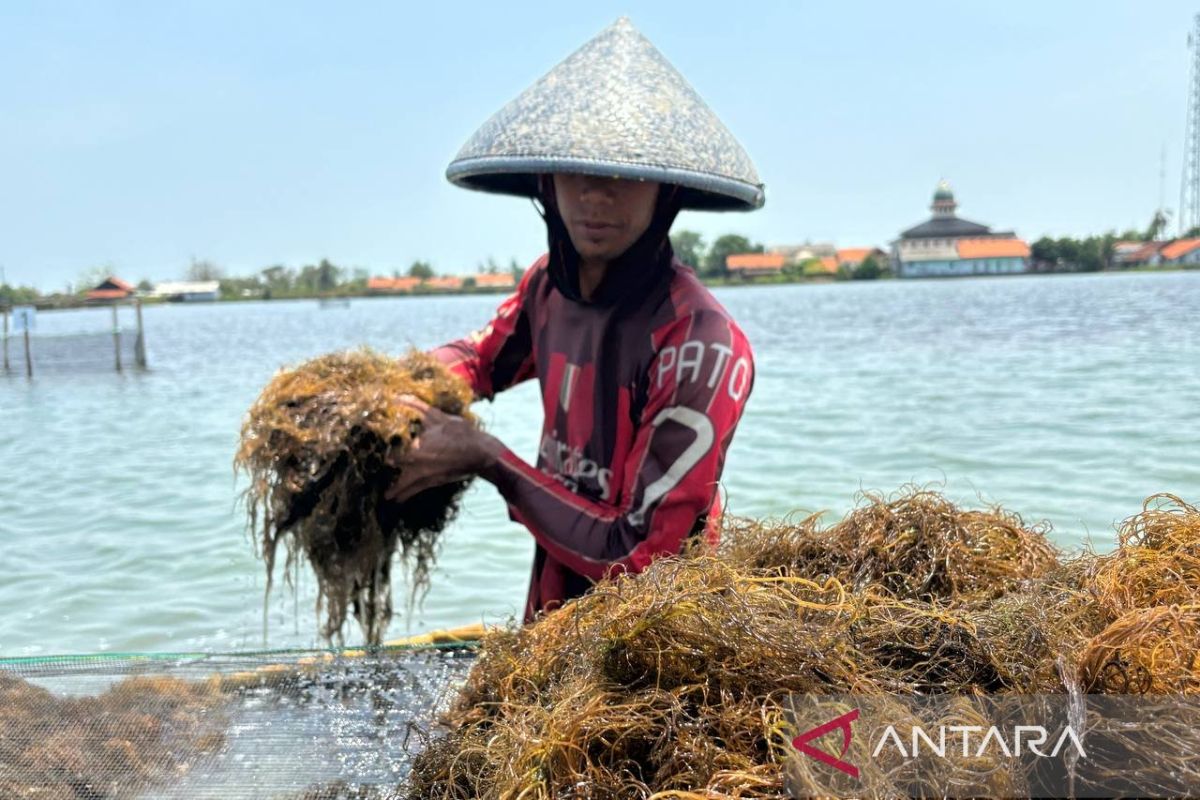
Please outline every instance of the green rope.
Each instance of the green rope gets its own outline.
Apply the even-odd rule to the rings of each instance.
[[[367,646],[297,649],[270,649],[246,651],[186,652],[127,652],[70,654],[12,657],[0,657],[0,667],[43,666],[52,664],[101,663],[108,661],[171,661],[221,659],[253,659],[267,657],[300,657],[321,654],[343,655],[350,652],[367,656],[422,650],[448,650],[471,649],[477,647],[478,643],[471,641],[390,645],[371,647]]]

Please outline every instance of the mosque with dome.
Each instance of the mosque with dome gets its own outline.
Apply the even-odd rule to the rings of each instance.
[[[933,197],[932,218],[902,232],[899,238],[892,243],[891,257],[894,273],[900,278],[921,277],[941,277],[1025,273],[1029,266],[1030,246],[1011,232],[995,232],[988,226],[958,217],[955,196],[948,183],[944,180],[938,184]]]

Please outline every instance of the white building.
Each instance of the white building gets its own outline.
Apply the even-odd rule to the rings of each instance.
[[[152,292],[152,296],[179,302],[196,302],[215,301],[219,299],[219,281],[179,281],[177,282],[165,282],[157,284]]]
[[[994,232],[988,226],[961,218],[956,215],[957,204],[953,193],[946,181],[941,181],[935,191],[931,208],[933,215],[929,220],[906,230],[892,244],[893,269],[898,277],[934,277],[1022,273],[1027,271],[1030,252],[1029,245],[1011,232]]]

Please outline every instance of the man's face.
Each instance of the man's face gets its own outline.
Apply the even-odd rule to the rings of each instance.
[[[557,205],[575,249],[583,259],[611,261],[621,255],[644,233],[651,223],[659,189],[658,182],[629,180],[570,174],[554,174],[553,179]]]

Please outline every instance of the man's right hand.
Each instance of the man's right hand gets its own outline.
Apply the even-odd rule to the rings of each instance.
[[[500,441],[480,430],[461,417],[448,414],[410,395],[405,395],[398,400],[421,414],[420,432],[394,466],[399,469],[401,474],[385,494],[386,499],[403,502],[420,492],[433,487],[467,479],[494,462],[504,448]]]

